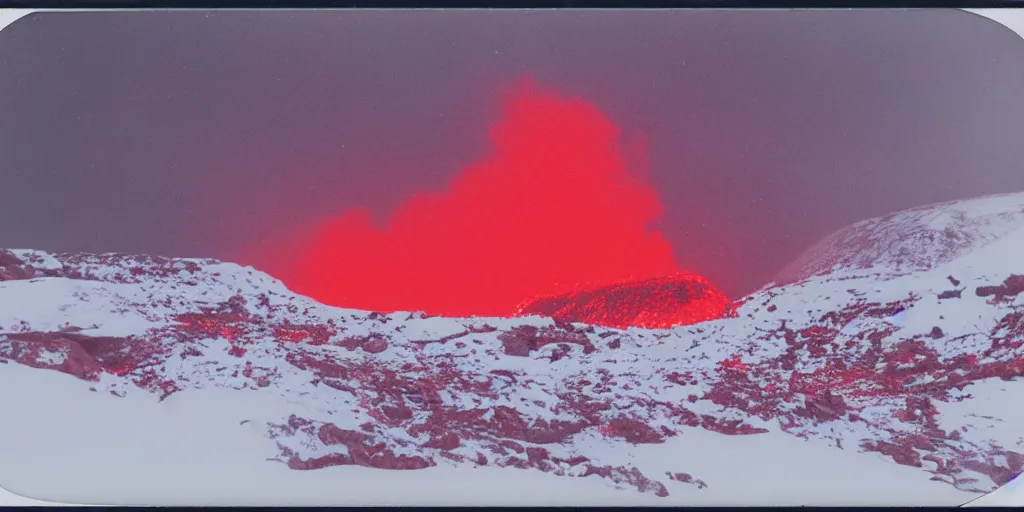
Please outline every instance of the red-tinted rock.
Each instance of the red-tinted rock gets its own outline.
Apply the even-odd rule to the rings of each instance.
[[[10,251],[0,249],[0,282],[5,281],[31,279],[37,275],[34,269],[28,266]]]
[[[438,437],[434,437],[423,446],[430,448],[436,448],[442,450],[453,450],[459,447],[460,441],[457,435],[451,433],[447,433]]]
[[[670,479],[676,481],[693,484],[697,486],[700,489],[706,488],[707,484],[703,481],[694,477],[687,473],[674,473],[666,472]]]
[[[0,335],[0,357],[6,357],[26,366],[35,368],[56,370],[84,380],[97,381],[103,368],[74,338],[81,338],[72,334],[46,332],[8,333],[5,339]]]
[[[362,345],[362,349],[367,352],[375,354],[380,353],[384,351],[388,348],[388,343],[382,338],[378,337],[372,339],[368,341]]]
[[[664,442],[663,437],[654,429],[645,423],[631,418],[620,417],[610,421],[608,425],[611,435],[617,437],[621,437],[634,444],[660,443]]]
[[[1015,275],[1008,276],[1001,285],[995,286],[981,286],[976,288],[976,295],[982,297],[993,296],[995,300],[1000,301],[1009,299],[1015,297],[1024,291],[1024,275]]]
[[[370,435],[355,431],[341,429],[329,423],[321,426],[318,432],[318,437],[323,444],[329,446],[342,443],[347,448],[349,453],[348,457],[333,459],[333,465],[346,464],[351,464],[382,469],[396,469],[401,470],[420,469],[434,465],[431,461],[422,457],[413,457],[401,455],[397,455],[383,443],[373,443],[373,439]]]
[[[682,273],[677,275],[605,286],[552,297],[539,298],[521,305],[516,312],[520,316],[535,315],[548,316],[560,321],[582,323],[622,328],[631,326],[653,328],[660,328],[697,323],[722,317],[731,301],[701,276]]]
[[[498,338],[502,343],[506,355],[526,357],[533,351],[537,350],[549,344],[573,344],[582,346],[584,354],[589,354],[596,350],[585,333],[575,330],[570,326],[559,326],[543,328],[539,328],[532,326],[519,326],[500,334]]]

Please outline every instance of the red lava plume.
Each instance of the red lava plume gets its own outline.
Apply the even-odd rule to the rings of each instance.
[[[564,98],[526,84],[506,99],[503,118],[491,129],[492,152],[486,159],[464,169],[443,193],[417,193],[393,213],[384,226],[375,227],[367,210],[351,210],[324,223],[304,246],[278,248],[298,255],[284,272],[274,272],[295,291],[332,305],[376,311],[417,311],[450,316],[508,316],[518,314],[520,305],[538,297],[550,297],[625,282],[678,274],[671,246],[650,226],[663,212],[656,192],[631,165],[637,155],[626,155],[620,145],[620,130],[595,107],[581,100]]]

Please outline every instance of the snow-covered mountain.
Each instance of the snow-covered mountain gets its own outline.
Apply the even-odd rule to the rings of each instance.
[[[532,316],[515,318],[444,318],[415,313],[382,314],[329,307],[290,292],[280,281],[251,268],[217,261],[118,255],[52,254],[29,250],[0,251],[0,387],[0,408],[19,420],[0,423],[0,450],[6,450],[0,485],[33,497],[77,501],[141,503],[163,488],[162,501],[204,503],[194,485],[217,480],[207,493],[229,503],[260,495],[278,503],[425,503],[447,497],[449,503],[484,504],[504,496],[522,503],[801,504],[960,504],[1011,480],[1024,466],[1024,259],[1024,193],[934,205],[860,222],[823,240],[786,269],[773,284],[732,304],[725,318],[669,329],[615,329]],[[214,467],[223,472],[263,471],[276,476],[257,485],[235,473],[204,476]],[[410,471],[341,472],[336,467]],[[432,482],[410,491],[416,477]],[[371,481],[391,483],[373,492]]]
[[[774,281],[779,284],[796,281],[842,269],[849,271],[856,269],[868,270],[873,274],[884,272],[893,275],[933,269],[939,265],[949,263],[1009,234],[1019,231],[1024,224],[1024,213],[1019,194],[1006,194],[923,206],[859,222],[822,239],[780,272]]]

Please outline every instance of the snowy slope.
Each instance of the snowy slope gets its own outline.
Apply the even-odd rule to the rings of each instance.
[[[536,317],[453,319],[410,313],[379,314],[328,307],[290,292],[281,282],[250,268],[214,261],[115,255],[58,255],[26,250],[0,251],[0,387],[0,410],[20,421],[0,423],[0,485],[30,497],[86,503],[246,503],[309,504],[382,503],[541,504],[961,504],[1010,481],[1024,466],[1024,415],[1016,405],[1024,394],[1024,259],[1024,193],[934,205],[855,224],[818,244],[780,275],[779,282],[735,303],[727,318],[665,330],[603,328]]]
[[[1019,230],[1024,224],[1024,207],[1019,194],[1004,194],[924,206],[858,222],[821,240],[779,273],[774,282],[779,284],[788,283],[831,272],[837,268],[871,270],[892,275],[932,269],[939,265],[946,264]]]

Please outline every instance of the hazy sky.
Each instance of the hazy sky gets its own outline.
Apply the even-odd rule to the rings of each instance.
[[[1024,41],[996,23],[962,11],[732,11],[214,12],[53,13],[28,16],[0,32],[0,246],[68,251],[118,251],[226,258],[280,230],[361,204],[382,218],[416,190],[440,190],[464,166],[487,154],[487,131],[499,114],[499,93],[529,73],[541,87],[592,102],[629,133],[642,133],[649,142],[651,178],[667,208],[660,227],[674,247],[679,264],[706,275],[733,297],[757,287],[816,239],[853,221],[920,204],[996,192],[1024,190]]]

